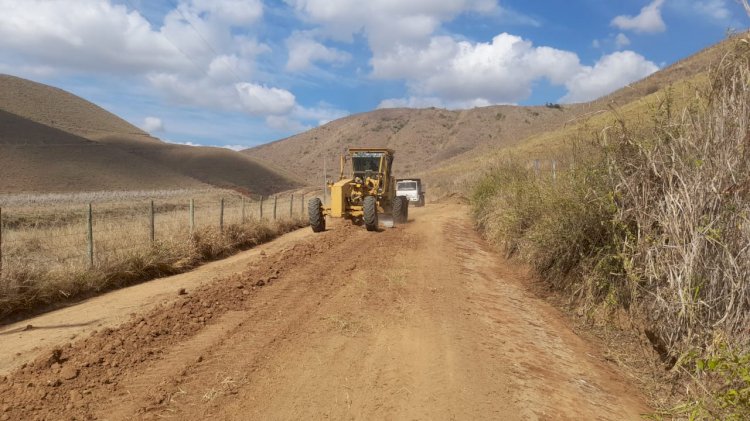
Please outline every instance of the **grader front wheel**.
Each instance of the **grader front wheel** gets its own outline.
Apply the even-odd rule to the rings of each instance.
[[[313,232],[317,233],[325,231],[326,227],[326,223],[322,208],[322,201],[318,198],[314,198],[309,200],[308,205],[308,210],[309,222]]]
[[[372,196],[368,196],[364,198],[363,205],[364,221],[367,231],[375,231],[378,229],[378,225],[377,202],[376,197]]]

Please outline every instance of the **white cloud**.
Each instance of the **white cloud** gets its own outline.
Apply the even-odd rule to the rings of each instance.
[[[404,98],[396,98],[386,99],[380,102],[378,109],[389,108],[431,108],[429,107],[452,109],[467,109],[492,105],[493,103],[481,98],[465,101],[451,101],[447,102],[438,97],[425,97],[412,96]]]
[[[211,147],[229,149],[235,151],[239,151],[250,148],[252,146],[244,145],[208,145],[200,144],[189,141],[184,141],[184,142],[165,139],[161,139],[164,141],[171,144],[187,146],[196,147]]]
[[[155,69],[162,70],[175,70],[190,64],[162,33],[153,30],[150,24],[138,13],[128,11],[124,6],[112,4],[108,1],[80,0],[73,2],[57,0],[28,0],[21,2],[10,0],[0,0],[0,49],[10,51],[30,64],[42,64],[59,68],[122,73]]]
[[[319,125],[323,125],[333,120],[347,116],[349,112],[335,108],[328,104],[324,103],[321,103],[314,107],[307,107],[297,106],[292,113],[292,116],[301,120],[308,121],[314,121]]]
[[[641,60],[617,60],[617,56],[604,58],[592,67],[582,66],[576,53],[544,46],[535,46],[529,41],[507,33],[499,34],[489,42],[472,42],[450,35],[440,34],[441,25],[464,13],[473,12],[496,15],[504,11],[495,0],[449,0],[438,2],[427,0],[402,1],[390,0],[374,0],[367,2],[352,0],[287,0],[307,22],[319,25],[315,30],[318,38],[349,40],[357,33],[365,36],[372,52],[371,61],[372,77],[378,79],[405,80],[409,93],[403,98],[392,98],[381,101],[380,107],[437,107],[460,108],[518,102],[529,97],[536,82],[546,79],[550,84],[569,88],[566,99],[577,100],[598,93],[607,93],[651,72],[656,66],[636,54]],[[613,23],[638,31],[655,31],[665,26],[661,17],[662,0],[656,0],[635,17],[617,17]],[[620,48],[628,45],[629,39],[624,34],[613,40]],[[311,61],[300,57],[298,65],[288,66],[303,68]],[[627,67],[621,69],[609,69],[614,62]],[[600,74],[604,68],[614,73],[610,76]]]
[[[263,15],[262,0],[179,0],[175,9],[168,11],[160,27],[154,27],[136,10],[130,10],[124,5],[115,4],[110,0],[28,0],[22,1],[0,0],[0,51],[17,59],[12,63],[20,69],[61,69],[81,74],[125,74],[142,78],[168,98],[183,105],[193,105],[223,110],[244,111],[253,115],[281,114],[292,111],[296,105],[294,95],[289,91],[252,82],[256,56],[270,51],[270,47],[246,35],[237,35],[235,29],[258,21]]]
[[[226,148],[224,149],[229,149],[235,151],[242,151],[242,150],[250,148],[250,146],[244,145],[221,145],[217,147],[219,147]]]
[[[296,104],[295,96],[287,90],[250,83],[243,82],[235,85],[235,86],[245,110],[251,114],[258,115],[277,115],[286,114],[293,110]]]
[[[631,44],[631,40],[624,34],[623,33],[619,33],[615,38],[615,44],[618,48],[622,48],[630,45]]]
[[[145,118],[143,124],[141,128],[148,133],[152,133],[164,131],[165,129],[163,122],[160,118],[151,116]]]
[[[485,13],[496,12],[499,8],[496,0],[444,0],[440,1],[422,0],[401,1],[389,0],[371,0],[364,2],[357,0],[285,0],[309,21],[320,24],[325,35],[341,40],[350,40],[353,34],[364,32],[373,49],[387,48],[396,42],[407,43],[423,40],[431,35],[445,21],[450,20],[463,13],[472,11]]]
[[[732,19],[733,15],[729,7],[727,0],[672,0],[669,4],[671,8],[677,11],[711,19],[715,22],[723,24]]]
[[[286,69],[295,72],[307,70],[313,66],[315,62],[325,62],[337,64],[343,63],[351,59],[351,55],[345,52],[333,48],[327,47],[321,43],[314,40],[310,33],[295,32],[287,39],[286,43],[288,50],[288,60],[286,64]]]
[[[464,104],[475,104],[512,103],[524,99],[530,95],[533,83],[540,79],[548,79],[552,84],[562,85],[580,70],[579,57],[573,53],[548,47],[536,47],[530,42],[516,36],[504,33],[497,36],[489,43],[471,43],[467,41],[458,41],[446,36],[433,37],[427,47],[421,49],[402,45],[385,55],[372,57],[373,75],[379,78],[406,79],[411,92],[421,100],[432,97],[440,98],[449,105]]]
[[[653,33],[664,32],[666,29],[666,25],[662,18],[661,9],[665,0],[654,0],[652,3],[642,8],[639,15],[635,16],[622,15],[614,18],[610,24],[622,30],[630,30],[639,33]]]
[[[295,119],[291,118],[287,116],[268,116],[265,120],[267,125],[273,129],[284,132],[302,132],[313,128],[312,126],[306,125],[299,121]]]
[[[614,53],[603,57],[592,67],[583,67],[580,72],[565,83],[568,93],[560,101],[570,103],[583,102],[593,100],[610,93],[628,84],[641,79],[655,72],[659,69],[657,65],[638,54],[631,51],[625,51]]]

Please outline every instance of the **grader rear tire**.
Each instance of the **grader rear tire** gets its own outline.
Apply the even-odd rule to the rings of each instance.
[[[309,222],[313,232],[317,233],[325,231],[326,227],[326,223],[325,218],[323,214],[322,207],[322,201],[318,198],[311,198],[308,203],[308,210]]]
[[[377,231],[378,227],[377,200],[375,196],[368,196],[364,198],[363,205],[363,210],[364,214],[363,218],[367,231]]]
[[[406,197],[400,196],[396,196],[394,199],[392,209],[392,216],[395,223],[399,224],[406,223],[407,219],[407,210],[408,202]]]

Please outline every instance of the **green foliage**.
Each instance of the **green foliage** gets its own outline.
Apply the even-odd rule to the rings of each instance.
[[[697,398],[691,401],[672,408],[665,413],[674,417],[682,417],[692,420],[718,419],[732,421],[750,420],[750,353],[729,348],[726,344],[721,344],[716,351],[702,357],[692,357],[683,363],[692,366],[693,375],[703,387],[698,390],[703,392],[696,392]]]

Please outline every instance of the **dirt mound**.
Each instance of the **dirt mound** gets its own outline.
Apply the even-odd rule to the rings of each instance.
[[[113,394],[120,390],[119,385],[131,370],[162,358],[166,349],[195,335],[213,321],[229,311],[244,311],[259,289],[275,282],[300,260],[318,254],[334,245],[335,239],[330,235],[325,235],[293,246],[274,258],[267,257],[259,264],[243,272],[192,291],[174,291],[182,297],[168,306],[159,307],[147,314],[135,316],[117,329],[108,328],[94,333],[88,338],[50,350],[32,362],[24,365],[14,374],[0,378],[0,419],[59,419],[62,415],[74,419],[93,419],[90,408],[101,401],[102,393]],[[168,400],[173,384],[154,384],[150,398],[151,404],[157,406]]]

